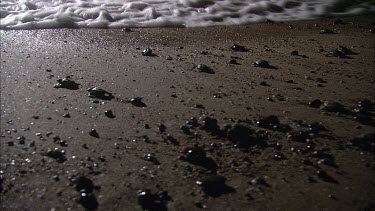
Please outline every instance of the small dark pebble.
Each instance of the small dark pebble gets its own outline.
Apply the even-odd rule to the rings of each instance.
[[[91,129],[91,132],[90,130],[89,135],[94,137],[99,138],[99,135],[95,129]]]
[[[107,110],[104,112],[105,116],[107,116],[109,118],[114,118],[115,116],[113,114],[112,110]]]
[[[8,143],[8,146],[14,146],[14,142],[12,141],[8,141],[7,145]]]

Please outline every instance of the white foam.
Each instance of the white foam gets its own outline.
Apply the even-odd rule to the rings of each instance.
[[[1,19],[0,26],[3,29],[62,28],[60,27],[87,28],[112,28],[135,27],[189,27],[223,25],[243,24],[261,21],[268,19],[275,21],[300,20],[317,18],[323,16],[334,16],[363,14],[375,11],[375,3],[371,0],[354,0],[350,1],[346,0],[285,0],[142,0],[138,1],[132,0],[2,0],[0,3],[0,15]]]

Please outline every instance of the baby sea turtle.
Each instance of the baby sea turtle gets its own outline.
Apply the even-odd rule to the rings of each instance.
[[[343,46],[340,46],[336,49],[334,49],[328,52],[326,56],[330,56],[342,58],[351,58],[347,56],[350,55],[356,54],[353,51],[348,48]]]
[[[153,56],[154,55],[152,51],[152,49],[148,48],[147,48],[143,50],[142,53],[143,56]]]
[[[248,50],[243,46],[237,44],[233,44],[235,45],[231,46],[231,48],[233,51],[242,52],[247,52]]]
[[[211,68],[206,65],[202,64],[199,64],[195,67],[201,72],[207,73],[214,74],[214,72]]]
[[[58,79],[57,81],[58,83],[54,85],[54,88],[64,88],[72,90],[76,90],[79,89],[79,84],[72,80],[68,78],[64,78],[62,79]]]
[[[267,61],[259,59],[258,59],[253,63],[254,67],[269,68],[271,67]]]
[[[322,29],[320,32],[320,34],[335,34],[337,33],[329,29]]]
[[[130,101],[131,104],[137,107],[145,107],[145,105],[142,101],[142,97],[135,97],[134,99],[133,97]]]
[[[114,98],[114,96],[110,93],[109,92],[97,87],[91,87],[93,88],[89,88],[88,91],[89,92],[88,96],[92,98],[96,98],[104,100],[110,100]]]

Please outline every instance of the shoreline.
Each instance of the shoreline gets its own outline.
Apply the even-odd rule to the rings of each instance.
[[[247,25],[200,28],[135,28],[130,32],[123,32],[119,29],[62,29],[19,31],[1,30],[1,188],[1,208],[9,210],[23,209],[38,210],[65,209],[81,210],[85,206],[94,206],[96,201],[98,210],[112,210],[116,209],[139,210],[148,204],[164,209],[175,210],[221,209],[230,210],[270,210],[373,209],[375,194],[374,178],[375,171],[373,140],[356,136],[374,133],[374,67],[375,45],[372,20],[367,16],[355,17],[340,17],[346,24],[332,25],[336,18],[268,24],[260,23]],[[113,98],[89,98],[87,89],[95,85],[113,94]],[[85,178],[94,183],[85,188],[89,197],[80,200],[79,181]],[[54,88],[58,79],[68,78],[80,85],[65,88]],[[352,51],[341,59],[329,53],[341,45]],[[258,59],[266,60],[272,68],[255,67],[253,63]],[[212,182],[218,189],[196,185],[197,181]],[[139,190],[151,189],[145,199],[137,195]],[[151,48],[153,56],[142,56],[142,50]],[[334,30],[338,34],[319,34],[322,29]],[[274,115],[279,120],[269,123],[263,118]],[[323,103],[315,108],[308,104],[318,99]],[[366,110],[357,113],[359,101]],[[192,157],[186,152],[190,149],[198,154]],[[369,110],[366,106],[366,99],[371,101]],[[108,118],[108,110],[113,111],[113,116]],[[93,128],[98,135],[89,134]],[[53,151],[54,147],[65,152]],[[230,48],[238,44],[236,51]],[[141,102],[132,98],[141,97]],[[331,104],[324,107],[326,100]],[[261,119],[265,124],[257,124]]]

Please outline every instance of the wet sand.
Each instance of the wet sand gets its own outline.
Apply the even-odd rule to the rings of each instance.
[[[81,210],[86,209],[111,210],[140,210],[144,209],[173,210],[342,210],[375,210],[374,113],[374,72],[375,40],[373,17],[342,17],[343,22],[333,24],[337,18],[268,24],[263,23],[240,26],[201,28],[172,28],[134,29],[130,32],[118,30],[84,29],[64,29],[17,31],[0,31],[1,43],[1,204],[2,210]],[[100,99],[100,94],[86,91],[92,87],[98,87],[111,93],[110,97]],[[79,83],[77,88],[66,82],[61,88],[53,87],[63,78]],[[257,59],[267,60],[270,66],[265,68],[253,66]],[[142,50],[150,48],[153,54],[149,56],[142,55]],[[334,30],[335,34],[319,34],[324,29]]]

